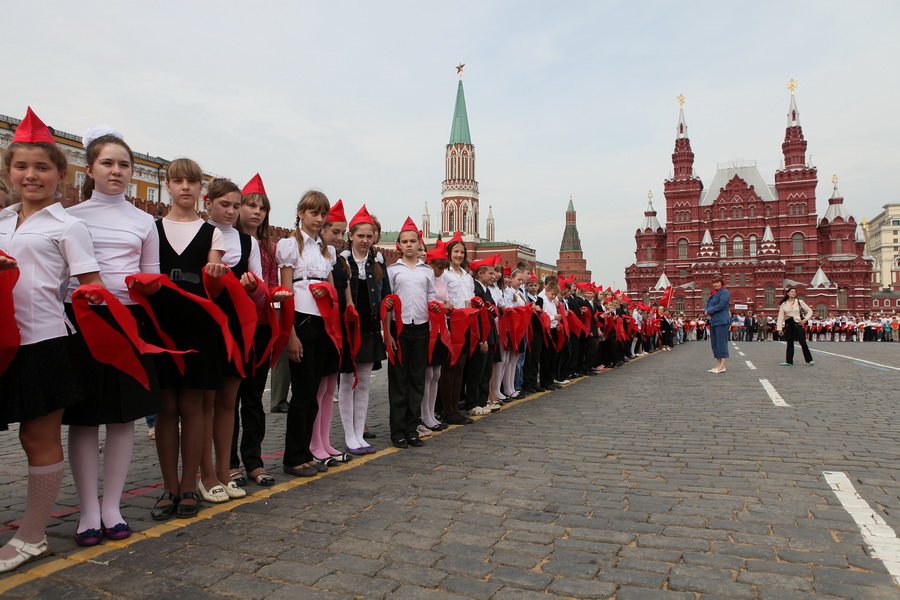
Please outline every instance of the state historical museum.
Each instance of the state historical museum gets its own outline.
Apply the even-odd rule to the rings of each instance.
[[[874,259],[864,256],[864,236],[845,207],[834,176],[834,190],[822,219],[817,218],[816,199],[817,171],[806,159],[807,144],[801,129],[792,80],[790,104],[782,149],[783,165],[775,174],[775,184],[767,184],[752,161],[720,164],[708,190],[694,173],[694,157],[684,116],[683,97],[678,97],[681,105],[673,158],[674,175],[665,181],[666,227],[659,225],[651,198],[636,236],[636,262],[625,270],[628,295],[648,303],[659,298],[667,285],[674,286],[674,309],[693,315],[703,311],[711,287],[710,278],[721,273],[731,294],[732,311],[774,312],[786,286],[797,286],[799,294],[817,313],[862,313],[870,308]]]

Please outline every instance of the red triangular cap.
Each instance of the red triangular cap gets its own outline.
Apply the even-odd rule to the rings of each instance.
[[[16,129],[12,142],[36,143],[41,142],[56,143],[50,130],[32,110],[29,106],[25,116]]]
[[[449,258],[446,251],[446,246],[447,244],[440,240],[437,240],[435,248],[430,251],[426,253],[426,262],[441,259],[448,260]]]
[[[503,272],[504,276],[511,276],[512,272],[512,267],[510,266],[507,266],[503,267]]]
[[[248,195],[246,194],[256,193],[261,194],[267,196],[262,180],[258,172],[251,179],[244,187],[241,192],[242,195]]]
[[[343,223],[347,222],[343,206],[342,200],[340,198],[331,208],[329,214],[327,218],[327,222],[332,223]]]
[[[558,281],[559,285],[566,285],[575,283],[575,278],[576,277],[572,276],[571,277],[567,279],[567,278],[560,277]]]
[[[536,277],[534,272],[532,271],[529,276],[528,280],[526,281],[538,281],[540,280]]]
[[[482,259],[470,262],[469,266],[472,271],[476,270],[482,266],[487,266],[494,267],[494,257],[490,257],[488,258]]]
[[[419,229],[415,224],[409,216],[407,218],[402,227],[400,233],[408,231],[413,231],[419,234]]]
[[[576,287],[581,290],[585,291],[591,289],[591,286],[592,287],[590,283],[576,283]]]
[[[449,240],[448,244],[457,241],[462,242],[464,241],[462,236],[461,231],[456,231],[453,237]]]
[[[371,216],[367,209],[365,203],[359,210],[349,223],[348,228],[351,229],[355,226],[359,224],[370,224],[375,226],[374,220]]]
[[[492,257],[494,266],[498,267],[502,266],[503,261],[500,253],[498,253],[498,254]]]

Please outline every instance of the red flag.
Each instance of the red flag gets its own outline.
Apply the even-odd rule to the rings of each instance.
[[[659,302],[659,307],[668,307],[673,295],[674,291],[673,286],[668,286],[665,290]]]

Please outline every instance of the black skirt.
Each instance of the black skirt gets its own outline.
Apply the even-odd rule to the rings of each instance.
[[[157,369],[160,389],[183,389],[216,390],[222,389],[224,372],[227,359],[225,346],[221,331],[218,325],[203,308],[173,291],[164,288],[150,298],[158,320],[164,332],[172,338],[178,350],[196,350],[179,356],[184,358],[185,369],[182,375],[171,356],[163,354],[157,355]]]
[[[361,343],[355,359],[356,364],[375,363],[374,371],[380,368],[380,362],[387,358],[386,351],[379,324],[363,317],[360,321],[360,339]],[[352,373],[354,365],[349,353],[349,342],[345,339],[340,372],[345,373]]]
[[[156,361],[153,355],[135,354],[148,375],[149,390],[131,376],[110,365],[99,362],[92,355],[81,333],[77,333],[71,337],[74,350],[73,361],[83,379],[87,397],[86,401],[67,408],[63,417],[63,424],[81,426],[96,426],[109,423],[127,423],[158,412],[161,408],[161,397],[157,378]],[[137,321],[139,334],[145,341],[158,345],[148,317],[141,306],[126,306]],[[90,308],[119,331],[108,308],[104,306],[94,306]],[[76,322],[72,304],[65,304],[66,312],[71,322]]]
[[[20,347],[11,363],[0,378],[0,430],[7,430],[9,423],[25,422],[77,404],[84,401],[86,397],[83,378],[79,375],[73,359],[73,341],[71,336],[63,336]]]

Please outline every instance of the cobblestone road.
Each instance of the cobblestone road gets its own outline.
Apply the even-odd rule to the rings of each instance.
[[[278,456],[267,460],[280,484],[267,490],[249,485],[249,498],[204,510],[198,519],[157,524],[147,514],[159,492],[155,454],[142,423],[123,513],[139,533],[123,543],[78,550],[71,540],[77,521],[77,498],[68,476],[49,534],[55,554],[0,580],[0,593],[9,598],[192,598],[348,599],[353,598],[436,599],[616,598],[620,600],[722,598],[900,598],[900,587],[826,480],[824,472],[844,473],[886,532],[900,532],[900,437],[897,388],[900,381],[900,344],[814,343],[811,347],[851,358],[816,353],[816,366],[780,367],[782,343],[738,343],[724,375],[705,373],[713,363],[707,343],[690,343],[543,395],[512,404],[500,412],[428,438],[425,448],[382,451],[311,480],[290,480],[280,473]],[[22,455],[12,430],[2,438],[0,524],[20,519],[24,501]],[[377,374],[371,423],[381,449],[387,444],[385,370]],[[270,415],[264,453],[275,455],[283,438],[283,415]],[[897,539],[888,537],[880,558],[900,567]],[[789,406],[776,406],[759,380],[766,378]],[[334,442],[343,439],[336,424]]]

